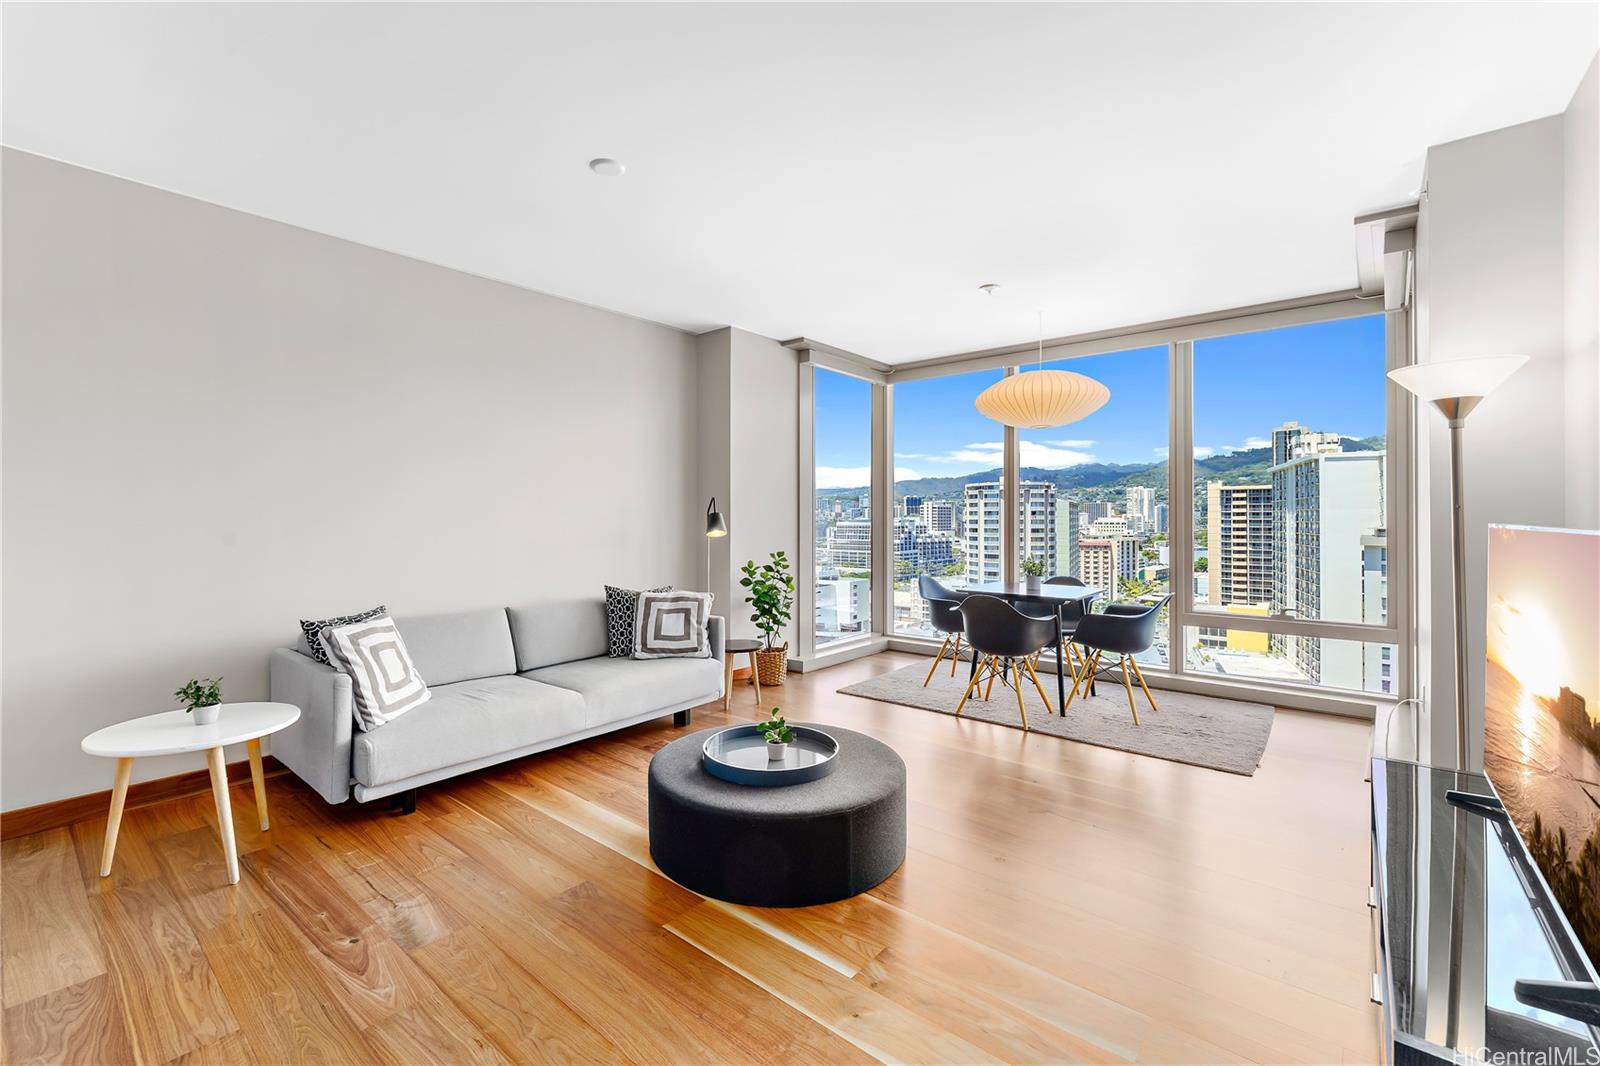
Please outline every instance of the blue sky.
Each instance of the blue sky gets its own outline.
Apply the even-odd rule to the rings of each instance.
[[[1314,429],[1356,437],[1376,436],[1384,431],[1384,328],[1381,314],[1195,342],[1195,447],[1200,456],[1263,445],[1272,427],[1292,418]],[[1086,462],[1147,463],[1164,459],[1167,445],[1168,378],[1167,351],[1164,346],[1048,363],[1048,367],[1083,373],[1107,385],[1112,400],[1088,418],[1058,429],[1022,432],[1023,465],[1058,469]],[[994,468],[1000,464],[1000,426],[978,414],[972,400],[1001,375],[999,370],[904,383],[895,387],[895,446],[897,479],[956,475]],[[865,382],[821,369],[817,373],[816,450],[819,488],[865,485],[869,459],[870,388]]]

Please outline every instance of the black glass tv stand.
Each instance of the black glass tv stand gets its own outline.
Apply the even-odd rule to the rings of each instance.
[[[1549,935],[1549,904],[1528,888],[1501,835],[1512,832],[1485,777],[1382,758],[1372,760],[1372,896],[1377,963],[1373,996],[1381,1005],[1381,1038],[1385,1063],[1401,1064],[1513,1061],[1592,1062],[1600,1033],[1592,1025],[1534,1005],[1529,1000],[1573,1012],[1567,998],[1587,995],[1574,979],[1585,975],[1564,937]]]

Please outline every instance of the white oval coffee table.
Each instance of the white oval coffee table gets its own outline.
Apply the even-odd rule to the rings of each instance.
[[[230,883],[240,880],[223,750],[226,745],[246,742],[261,830],[269,828],[260,744],[260,738],[293,724],[301,716],[300,708],[285,703],[222,703],[218,721],[209,725],[195,725],[190,714],[180,709],[158,713],[118,723],[94,732],[82,741],[82,750],[91,755],[118,759],[100,872],[102,877],[109,876],[134,758],[205,751]]]

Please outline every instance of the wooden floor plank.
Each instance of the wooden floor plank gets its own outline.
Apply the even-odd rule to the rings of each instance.
[[[85,894],[85,887],[68,829],[56,829],[0,843],[0,864],[4,877],[0,898],[0,983],[3,987],[3,1006],[8,1007],[87,981],[106,972],[105,960]]]
[[[210,796],[187,796],[127,812],[112,877],[97,877],[104,817],[4,843],[0,888],[6,1000],[0,1026],[6,1061],[227,1063],[334,1062],[967,1062],[1314,1063],[1375,1061],[1377,1045],[1368,988],[1366,723],[1280,710],[1256,775],[1232,775],[848,696],[835,689],[920,660],[889,652],[790,679],[762,694],[794,720],[852,728],[891,743],[908,765],[907,862],[872,892],[838,904],[792,910],[747,908],[705,900],[662,876],[649,858],[645,778],[652,755],[687,732],[660,720],[429,786],[410,816],[381,803],[329,805],[290,774],[271,780],[272,830],[254,829],[248,787],[234,793],[243,879],[228,885]],[[697,730],[759,718],[748,689],[738,690],[733,709],[697,708]]]

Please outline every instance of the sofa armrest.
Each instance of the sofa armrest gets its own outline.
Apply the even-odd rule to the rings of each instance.
[[[726,622],[722,616],[711,615],[708,619],[707,633],[710,646],[711,657],[720,662],[725,661]]]
[[[272,735],[271,753],[330,803],[342,803],[350,796],[353,720],[351,679],[339,671],[291,649],[273,649],[269,666],[271,700],[298,706],[302,716],[292,725]]]

